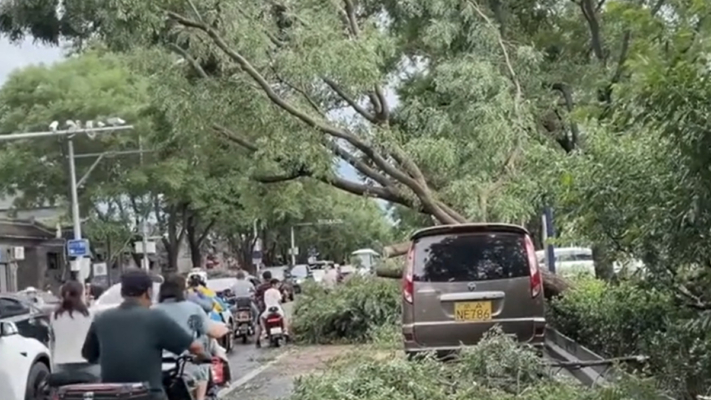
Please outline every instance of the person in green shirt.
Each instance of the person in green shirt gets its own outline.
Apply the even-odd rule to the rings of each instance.
[[[82,355],[89,363],[101,365],[101,381],[109,383],[124,383],[147,382],[155,400],[168,400],[162,382],[162,358],[164,350],[178,355],[186,351],[206,358],[204,346],[164,312],[156,309],[151,309],[153,280],[146,271],[135,269],[125,272],[121,278],[121,295],[125,300],[116,308],[105,311],[95,317],[88,331],[82,350]]]

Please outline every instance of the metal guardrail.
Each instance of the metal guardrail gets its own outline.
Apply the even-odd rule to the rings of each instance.
[[[545,344],[546,350],[551,357],[557,361],[573,363],[584,361],[600,361],[604,359],[593,352],[552,328],[548,327],[546,330],[546,340]],[[568,370],[568,372],[585,386],[592,387],[605,382],[605,378],[610,366],[598,366],[582,367]]]
[[[554,329],[549,326],[546,330],[546,338],[545,347],[549,356],[556,360],[565,363],[594,362],[601,362],[606,359],[595,353]],[[626,373],[609,364],[599,364],[601,365],[582,366],[579,368],[566,369],[566,371],[574,377],[582,384],[589,387],[593,387],[599,385],[604,385],[617,379]],[[651,400],[674,400],[671,396],[660,394],[656,398]]]

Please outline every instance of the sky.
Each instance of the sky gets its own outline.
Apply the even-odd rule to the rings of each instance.
[[[51,47],[34,44],[31,39],[27,39],[18,44],[12,44],[5,37],[0,37],[0,54],[2,54],[2,62],[0,62],[0,85],[5,82],[6,78],[13,70],[31,65],[40,63],[49,64],[61,60],[62,56],[61,50],[56,47]],[[350,165],[341,162],[338,169],[340,175],[348,179],[359,180],[355,171]]]
[[[0,54],[2,54],[2,62],[0,62],[0,84],[4,82],[9,73],[15,69],[34,64],[45,63],[52,63],[61,59],[61,50],[57,48],[46,47],[33,44],[31,40],[26,40],[19,44],[11,44],[5,37],[0,37]]]

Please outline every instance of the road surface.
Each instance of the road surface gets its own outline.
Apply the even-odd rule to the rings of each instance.
[[[228,356],[231,373],[233,382],[237,381],[247,375],[272,361],[281,354],[285,352],[288,348],[269,348],[266,346],[260,349],[256,348],[253,339],[246,344],[242,344],[241,340],[237,340],[233,351]],[[287,316],[292,315],[293,302],[282,305]]]
[[[292,393],[294,381],[297,377],[323,370],[327,366],[329,361],[356,349],[356,346],[342,345],[330,345],[328,346],[298,346],[288,347],[278,353],[272,353],[274,357],[240,380],[233,380],[233,386],[221,392],[221,399],[226,400],[274,400],[286,398]],[[387,355],[391,355],[392,351],[386,351]]]

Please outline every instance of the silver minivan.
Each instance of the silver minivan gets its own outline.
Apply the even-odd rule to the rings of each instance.
[[[487,331],[496,325],[522,342],[538,345],[543,344],[546,327],[542,278],[533,243],[525,228],[507,224],[462,224],[437,226],[417,231],[411,237],[412,243],[403,275],[402,328],[405,351],[411,355],[424,351],[449,351],[477,343]]]

